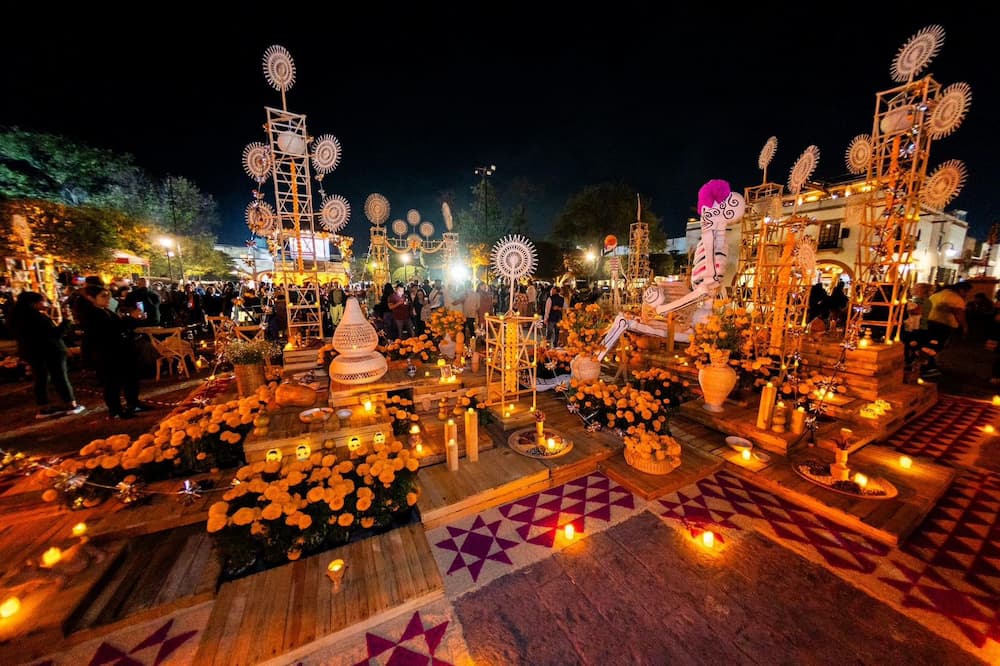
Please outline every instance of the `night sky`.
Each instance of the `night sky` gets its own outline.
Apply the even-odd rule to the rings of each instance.
[[[242,169],[241,152],[246,143],[263,140],[264,106],[280,106],[280,95],[266,84],[262,71],[262,54],[270,44],[283,44],[296,60],[296,84],[288,93],[289,110],[307,114],[311,135],[336,134],[345,149],[341,166],[324,180],[325,191],[346,196],[354,208],[347,232],[357,237],[361,253],[368,244],[362,204],[370,192],[382,192],[392,203],[392,220],[414,207],[438,223],[442,195],[467,206],[478,165],[497,164],[493,183],[501,193],[530,183],[527,213],[533,236],[543,237],[569,195],[589,184],[620,179],[648,196],[669,237],[683,235],[685,220],[693,214],[698,187],[709,178],[726,178],[737,190],[760,182],[757,157],[768,136],[778,136],[778,149],[768,179],[786,183],[790,168],[809,143],[822,151],[814,179],[834,182],[847,176],[843,153],[855,134],[870,133],[876,93],[894,86],[889,69],[897,51],[918,29],[936,22],[947,31],[943,47],[928,69],[942,85],[963,81],[972,85],[972,108],[957,133],[933,143],[930,168],[947,159],[963,159],[970,174],[964,190],[949,207],[967,210],[973,233],[983,238],[1000,215],[992,192],[1000,182],[996,138],[987,125],[1000,117],[995,67],[998,16],[969,10],[877,16],[877,9],[824,3],[821,10],[770,11],[747,3],[753,14],[679,12],[665,5],[626,13],[617,3],[594,13],[570,5],[559,15],[540,13],[535,4],[516,16],[499,4],[466,5],[464,10],[401,10],[380,4],[377,13],[290,14],[292,7],[242,14],[218,24],[174,4],[146,5],[133,16],[42,16],[9,26],[0,42],[4,64],[0,125],[66,135],[99,147],[130,153],[148,172],[188,176],[220,203],[223,242],[240,243],[249,236],[242,218],[253,185]],[[126,24],[124,29],[81,27],[86,23]]]

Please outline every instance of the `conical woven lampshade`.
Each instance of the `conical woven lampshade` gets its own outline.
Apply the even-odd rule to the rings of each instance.
[[[365,317],[356,298],[352,297],[347,300],[344,314],[334,333],[332,345],[341,355],[351,357],[364,356],[376,349],[378,342],[378,336],[374,327]]]

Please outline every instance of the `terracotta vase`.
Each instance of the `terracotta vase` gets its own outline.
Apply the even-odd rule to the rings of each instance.
[[[723,412],[723,404],[736,385],[738,378],[736,371],[728,364],[729,351],[717,352],[710,353],[712,363],[701,368],[698,375],[699,382],[704,398],[704,409],[714,413]]]
[[[572,377],[579,382],[586,383],[594,382],[599,379],[601,372],[601,363],[591,355],[577,354],[570,363]]]
[[[254,394],[259,387],[266,385],[266,381],[263,363],[253,363],[249,364],[234,364],[233,367],[239,396],[242,398]]]

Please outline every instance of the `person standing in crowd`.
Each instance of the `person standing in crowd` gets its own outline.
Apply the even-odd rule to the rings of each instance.
[[[525,291],[528,302],[528,310],[529,316],[533,316],[537,311],[538,290],[536,288],[534,281],[530,281]]]
[[[30,366],[34,380],[35,401],[38,408],[36,418],[41,419],[57,415],[78,414],[86,409],[77,402],[67,374],[67,349],[63,339],[68,327],[68,320],[53,321],[46,312],[49,305],[42,294],[30,291],[23,291],[18,296],[12,312],[11,321],[18,345],[19,354]],[[63,403],[61,407],[49,406],[48,386],[50,377],[53,387]]]
[[[827,304],[831,325],[831,329],[836,328],[840,328],[846,324],[847,314],[847,310],[849,302],[844,281],[838,280],[837,284],[830,295]]]
[[[409,295],[411,303],[411,319],[416,336],[424,333],[424,310],[428,309],[426,305],[426,295],[422,288],[415,283],[411,286]]]
[[[389,299],[389,307],[391,312],[394,325],[393,334],[395,339],[401,339],[414,336],[414,332],[411,313],[412,305],[407,296],[405,288],[402,283],[398,283],[393,293]],[[404,337],[404,333],[409,334]]]
[[[968,334],[968,325],[966,321],[966,298],[973,286],[967,281],[948,286],[930,297],[931,310],[928,316],[928,345],[939,354],[947,342],[957,330],[961,330],[964,334]],[[937,366],[936,357],[932,357],[925,367],[923,374],[927,377],[940,376],[940,371]]]
[[[335,328],[339,324],[343,314],[346,301],[346,295],[338,280],[334,281],[328,293],[329,305],[329,312],[332,324]]]
[[[221,316],[223,312],[223,298],[214,285],[209,285],[205,290],[205,294],[203,297],[203,308],[206,316],[215,317]]]
[[[559,325],[563,315],[563,310],[565,301],[558,287],[552,286],[550,291],[550,295],[545,304],[543,319],[542,320],[546,327],[546,337],[553,348],[558,346],[560,332]]]
[[[145,325],[150,326],[160,326],[160,298],[158,294],[148,289],[146,278],[141,277],[137,279],[135,289],[131,290],[126,297],[124,302],[126,306],[133,308],[140,308],[146,315]]]
[[[461,309],[466,321],[465,326],[465,334],[467,341],[476,335],[476,324],[479,312],[479,301],[480,297],[473,283],[471,281],[466,290],[459,300],[456,304],[460,303]]]
[[[494,296],[492,290],[485,282],[480,282],[478,290],[478,301],[476,321],[478,329],[485,330],[486,324],[486,316],[494,313]]]
[[[811,288],[809,294],[807,316],[807,321],[811,322],[816,319],[826,320],[830,313],[830,298],[821,282],[817,281]]]
[[[111,419],[130,419],[135,413],[150,410],[151,406],[139,401],[139,356],[133,329],[145,322],[143,313],[137,309],[131,309],[122,317],[109,309],[110,293],[108,289],[95,285],[87,285],[84,290],[84,300],[80,312],[80,323],[93,355],[99,381],[103,389],[105,403]],[[125,406],[120,402],[124,393]]]

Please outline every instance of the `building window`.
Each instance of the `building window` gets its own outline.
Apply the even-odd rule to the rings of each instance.
[[[819,250],[840,248],[841,226],[841,221],[827,221],[820,224],[817,247]]]

